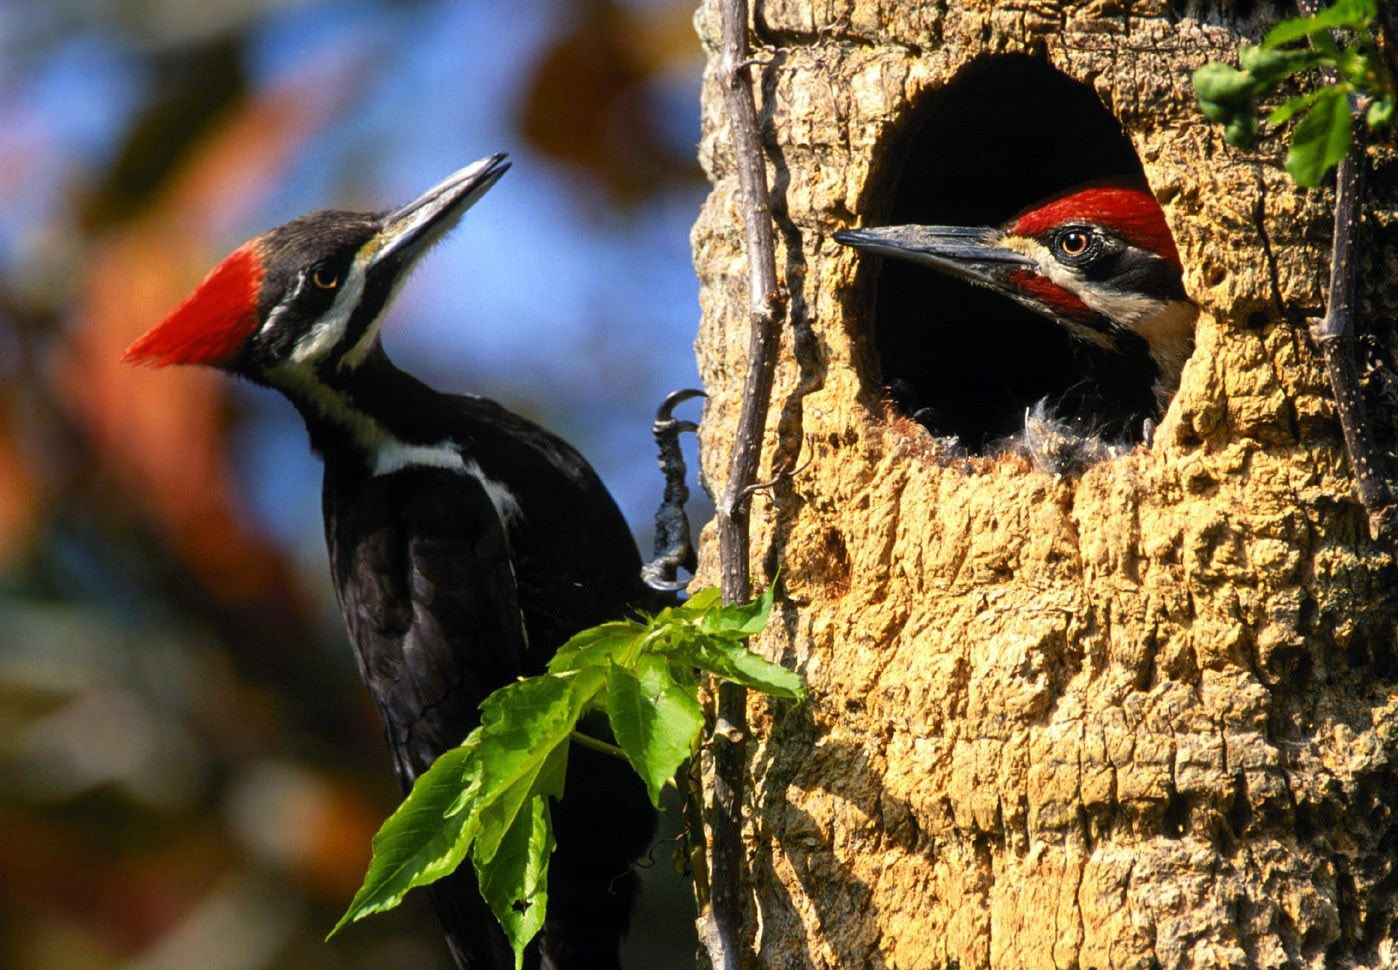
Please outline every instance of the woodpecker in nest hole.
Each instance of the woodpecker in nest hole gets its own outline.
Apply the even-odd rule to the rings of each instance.
[[[640,579],[641,561],[626,522],[595,471],[571,445],[489,400],[438,392],[395,367],[380,344],[379,330],[391,301],[418,261],[507,170],[503,154],[465,167],[404,206],[386,213],[315,212],[272,229],[233,251],[169,317],[132,344],[124,359],[154,366],[201,363],[281,391],[298,409],[324,465],[323,512],[332,576],[359,670],[379,714],[400,784],[405,791],[441,752],[459,744],[479,722],[478,705],[490,692],[523,676],[540,673],[557,647],[579,630],[658,604]],[[550,867],[548,918],[540,941],[530,947],[527,965],[572,970],[618,967],[618,944],[627,928],[637,880],[630,867],[651,841],[655,818],[642,783],[625,763],[576,745],[569,753],[567,796],[553,807],[558,847]],[[479,970],[513,969],[513,954],[466,867],[429,888],[457,967]]]
[[[844,245],[917,263],[1001,294],[1062,326],[1080,345],[1084,382],[1070,395],[1082,405],[1065,414],[1059,401],[1042,402],[1028,414],[1026,437],[1051,427],[1050,436],[1081,437],[1090,456],[1104,457],[1096,432],[1146,438],[1178,386],[1183,365],[1191,353],[1197,308],[1184,293],[1180,257],[1159,204],[1147,189],[1128,180],[1112,179],[1077,186],[1028,207],[999,228],[908,225],[838,231],[833,237]],[[1049,458],[1047,464],[1057,470],[1075,460]],[[1075,427],[1092,433],[1074,435]]]

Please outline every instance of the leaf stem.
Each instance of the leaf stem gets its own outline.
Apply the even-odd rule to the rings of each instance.
[[[592,737],[574,729],[570,735],[571,740],[580,745],[612,756],[629,763],[628,759],[624,751],[618,746]]]

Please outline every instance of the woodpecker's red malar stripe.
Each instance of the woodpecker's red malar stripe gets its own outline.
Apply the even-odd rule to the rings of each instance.
[[[258,328],[257,304],[265,268],[255,244],[249,242],[235,250],[216,266],[186,299],[160,323],[135,341],[124,354],[123,361],[161,367],[174,364],[217,364],[233,358]]]
[[[1015,288],[1036,300],[1060,317],[1071,320],[1087,328],[1100,331],[1107,329],[1104,318],[1070,291],[1031,269],[1016,269],[1009,274],[1009,281]]]
[[[1181,264],[1179,254],[1159,204],[1148,191],[1118,184],[1095,186],[1073,190],[1047,203],[1021,213],[1011,222],[1010,234],[1034,238],[1065,223],[1096,223],[1114,232],[1131,245],[1156,254],[1178,268]]]

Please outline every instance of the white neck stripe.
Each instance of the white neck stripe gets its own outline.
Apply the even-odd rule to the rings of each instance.
[[[522,514],[517,498],[504,484],[487,476],[475,460],[465,458],[460,445],[448,438],[433,444],[413,444],[402,441],[373,417],[356,408],[346,394],[321,382],[309,368],[287,362],[268,374],[272,382],[294,400],[306,402],[326,419],[340,428],[349,436],[355,449],[364,456],[374,478],[413,468],[439,468],[471,476],[480,484],[502,525]]]
[[[370,257],[365,246],[356,256],[341,288],[330,308],[295,345],[290,356],[291,361],[295,363],[318,362],[334,349],[345,336],[349,323],[363,296],[367,269]],[[304,271],[291,299],[307,284]]]

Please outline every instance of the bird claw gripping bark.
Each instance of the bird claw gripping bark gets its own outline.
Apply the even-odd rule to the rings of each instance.
[[[689,522],[685,508],[689,495],[686,479],[687,471],[680,444],[680,434],[698,430],[696,422],[676,419],[672,411],[679,405],[694,398],[707,396],[704,391],[690,388],[676,391],[667,396],[657,410],[652,430],[659,451],[659,466],[665,479],[663,499],[655,514],[654,558],[642,567],[642,578],[647,586],[659,591],[683,590],[689,581],[677,579],[677,571],[682,568],[692,573],[697,566],[697,558],[691,539]]]

